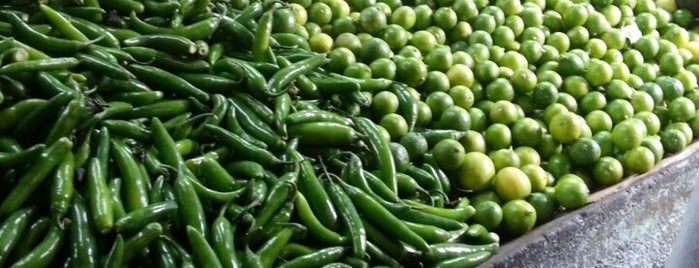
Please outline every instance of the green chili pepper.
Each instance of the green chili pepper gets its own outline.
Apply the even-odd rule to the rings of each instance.
[[[68,139],[64,137],[59,139],[44,150],[31,165],[22,177],[18,181],[10,193],[4,200],[0,206],[0,217],[7,216],[16,210],[24,204],[41,184],[49,173],[58,165],[66,153],[71,150],[73,143]]]
[[[353,120],[360,132],[366,136],[366,140],[375,158],[377,167],[379,168],[381,176],[380,179],[391,189],[393,193],[397,193],[396,169],[391,151],[389,145],[390,141],[385,139],[378,128],[370,119],[362,117],[355,117]]]
[[[48,230],[53,224],[52,220],[48,217],[40,217],[30,225],[27,230],[25,230],[21,236],[19,241],[14,248],[12,252],[13,256],[24,256],[28,254],[45,236]],[[4,263],[5,260],[1,260],[0,264]],[[2,228],[0,225],[0,231]],[[1,257],[4,254],[0,254]]]
[[[424,239],[423,239],[411,230],[399,219],[385,208],[377,201],[359,189],[341,181],[342,180],[337,180],[355,205],[361,211],[365,212],[364,217],[366,220],[378,225],[379,228],[388,235],[401,240],[415,247],[419,250],[427,250],[428,246]]]
[[[242,265],[239,261],[236,252],[234,237],[236,227],[229,222],[225,217],[219,216],[214,221],[212,225],[212,246],[223,268],[238,268]]]
[[[98,255],[97,241],[89,224],[89,215],[82,198],[79,194],[75,196],[71,209],[69,230],[70,252],[71,252],[70,261],[71,265],[78,267],[96,267],[98,263]]]
[[[10,257],[13,250],[20,240],[31,218],[36,211],[36,207],[29,207],[15,210],[5,218],[0,228],[0,265],[4,264]]]
[[[498,247],[497,243],[488,244],[484,245],[471,245],[460,243],[439,243],[430,245],[426,252],[424,260],[433,263],[455,258],[466,255],[480,252],[484,252],[493,253]]]
[[[58,222],[63,218],[67,212],[73,199],[74,189],[73,181],[75,172],[75,162],[73,153],[69,151],[57,166],[51,183],[50,200],[50,210],[53,218]]]
[[[116,163],[124,181],[125,207],[127,212],[148,206],[147,186],[144,184],[144,180],[140,177],[144,176],[139,169],[138,164],[131,151],[124,142],[116,139],[111,139],[111,148],[112,156]]]
[[[192,247],[193,251],[193,255],[198,264],[202,267],[223,267],[217,257],[216,253],[203,235],[195,228],[191,226],[187,226],[187,236]]]
[[[298,172],[291,171],[284,174],[274,186],[269,191],[269,193],[265,199],[264,203],[265,205],[260,210],[255,212],[255,222],[250,228],[248,232],[249,233],[265,225],[285,202],[295,197],[296,188],[295,184],[298,177]]]
[[[58,253],[60,250],[63,243],[64,235],[63,230],[56,225],[52,225],[43,241],[39,244],[30,252],[14,263],[11,267],[44,267],[48,266]]]
[[[62,35],[72,40],[85,42],[89,41],[88,37],[86,36],[72,25],[69,19],[62,16],[60,13],[48,6],[40,3],[39,8],[45,17],[60,31]]]
[[[289,132],[290,136],[299,138],[299,143],[306,145],[339,146],[346,146],[360,139],[359,134],[352,128],[345,125],[332,122],[310,122],[308,123],[303,123],[289,126]]]
[[[268,151],[253,145],[243,138],[220,127],[211,125],[206,125],[207,129],[225,145],[231,147],[236,154],[259,163],[264,166],[268,167],[276,165],[283,164],[284,162]]]
[[[342,189],[339,185],[331,182],[326,184],[330,198],[333,203],[338,209],[344,223],[350,235],[350,239],[352,240],[352,248],[353,256],[357,258],[364,258],[366,253],[366,232],[358,212],[352,201]]]
[[[131,22],[131,28],[142,34],[168,34],[182,36],[192,40],[200,40],[205,39],[211,35],[217,29],[221,19],[218,17],[213,17],[185,26],[171,28],[159,27],[147,24],[147,23],[137,17],[135,12],[132,12],[129,17]]]
[[[301,192],[297,192],[294,200],[295,210],[300,221],[308,228],[311,235],[325,244],[330,245],[341,245],[346,244],[347,238],[340,235],[324,226],[314,214],[307,200]]]
[[[119,233],[130,233],[139,230],[149,223],[158,221],[172,217],[176,212],[178,207],[175,201],[161,201],[163,202],[154,203],[147,206],[130,212],[119,219],[114,225],[115,231]]]
[[[120,41],[116,37],[116,36],[105,29],[100,25],[86,19],[80,18],[76,16],[70,18],[70,23],[78,30],[85,35],[88,39],[84,41],[89,41],[90,39],[95,40],[95,44],[107,47],[114,48],[120,48]],[[65,8],[61,10],[68,14],[71,9]],[[99,12],[100,11],[105,12],[100,9],[95,9]],[[103,15],[100,13],[95,13],[98,15]]]
[[[121,234],[117,234],[113,244],[109,252],[106,256],[104,263],[104,268],[117,268],[121,267],[124,263],[124,242],[123,238]]]
[[[43,106],[46,105],[47,101],[43,99],[32,98],[19,101],[11,106],[0,111],[0,118],[4,118],[0,122],[0,131],[4,131],[10,129],[14,126],[29,114]]]
[[[127,68],[132,72],[141,80],[147,84],[151,84],[159,88],[167,89],[174,93],[193,97],[200,101],[209,101],[209,94],[195,87],[182,78],[156,67],[131,64]]]
[[[124,241],[123,246],[123,263],[127,263],[143,250],[145,248],[153,242],[161,235],[163,234],[163,226],[159,223],[155,222],[147,225],[137,233],[132,236],[128,239]]]
[[[267,83],[267,89],[272,91],[267,95],[277,95],[281,93],[285,87],[300,75],[307,73],[312,70],[320,66],[326,62],[325,54],[321,54],[296,62],[288,66],[281,69],[271,77]]]
[[[175,196],[178,207],[178,211],[181,220],[184,225],[188,225],[193,227],[206,236],[209,233],[203,206],[192,184],[193,179],[186,177],[189,176],[180,172],[175,180],[174,184]]]
[[[279,266],[284,268],[307,267],[320,267],[336,261],[340,259],[346,250],[343,246],[335,246],[319,250],[310,254],[298,257],[294,259]]]
[[[148,104],[141,106],[136,107],[130,112],[119,117],[122,118],[129,119],[140,118],[146,118],[155,117],[159,118],[166,119],[172,118],[189,112],[191,105],[191,101],[183,99],[178,99],[176,100],[165,100]]]

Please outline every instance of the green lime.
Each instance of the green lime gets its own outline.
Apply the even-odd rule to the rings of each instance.
[[[476,212],[473,216],[473,219],[475,223],[483,225],[487,230],[493,230],[499,226],[502,220],[503,216],[502,209],[498,203],[491,201],[484,201],[475,206]]]
[[[495,175],[495,168],[492,160],[488,156],[483,153],[477,152],[470,152],[464,155],[462,164],[457,172],[458,176],[457,182],[461,188],[466,190],[479,191],[489,187],[492,179]]]
[[[567,174],[560,178],[555,187],[555,198],[557,202],[562,206],[567,209],[572,209],[580,207],[586,204],[589,196],[589,190],[587,186],[582,179],[575,175],[571,174]],[[567,177],[568,179],[563,179]]]
[[[501,224],[505,231],[512,235],[520,235],[525,233],[532,229],[536,223],[537,217],[535,208],[527,202],[523,200],[512,200],[504,204],[502,208],[503,212],[503,220]]]

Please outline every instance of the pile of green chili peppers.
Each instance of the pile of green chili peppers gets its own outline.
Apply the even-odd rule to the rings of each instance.
[[[305,41],[271,33],[272,11],[285,5],[277,1],[255,2],[241,10],[226,6],[225,1],[192,0],[172,1],[97,0],[51,1],[45,6],[34,1],[10,0],[0,8],[0,267],[368,267],[387,266],[472,267],[487,260],[499,247],[499,238],[481,226],[464,223],[475,213],[467,198],[448,200],[452,191],[448,177],[429,159],[422,166],[396,167],[388,140],[375,123],[362,115],[367,93],[390,90],[404,96],[406,86],[382,79],[360,80],[323,72],[326,56],[307,51]],[[437,131],[428,135],[432,139],[460,135],[452,131]],[[406,97],[406,119],[418,109]]]

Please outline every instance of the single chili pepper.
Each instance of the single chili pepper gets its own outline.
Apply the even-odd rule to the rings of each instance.
[[[230,202],[244,194],[245,188],[227,192],[223,192],[210,189],[205,186],[195,179],[191,177],[191,182],[196,192],[201,199],[210,200],[216,202],[222,203],[226,203]]]
[[[41,107],[45,106],[48,100],[33,98],[20,101],[11,106],[0,111],[0,118],[4,118],[0,122],[0,131],[4,131],[12,128],[25,117]]]
[[[354,266],[345,263],[343,262],[333,262],[322,266],[322,268],[351,268]]]
[[[252,46],[254,38],[253,32],[248,29],[241,23],[234,19],[227,16],[220,16],[221,19],[219,27],[220,32],[222,36],[235,41],[233,44],[243,49],[249,50]]]
[[[285,163],[270,152],[264,149],[255,146],[243,138],[220,127],[211,125],[206,125],[207,129],[225,145],[233,149],[234,152],[244,158],[257,162],[266,167],[269,167]]]
[[[138,254],[142,252],[144,248],[145,248],[157,239],[161,235],[163,234],[163,227],[160,223],[154,222],[148,224],[144,227],[140,231],[124,241],[123,246],[123,263],[128,263],[132,259]]]
[[[248,231],[250,233],[265,225],[286,201],[287,202],[295,197],[296,188],[295,184],[298,177],[298,172],[291,171],[293,172],[286,172],[270,190],[264,202],[265,205],[255,213],[255,221]]]
[[[101,92],[117,93],[138,92],[159,92],[157,91],[152,91],[150,87],[143,83],[135,79],[131,80],[124,80],[112,79],[108,77],[104,77],[97,85],[97,90]],[[159,93],[162,95],[162,92]],[[162,96],[159,97],[162,98]]]
[[[209,100],[209,94],[195,87],[182,78],[156,67],[133,64],[126,67],[137,76],[141,80],[147,84],[151,84],[156,87],[167,89],[174,93],[193,97],[200,101],[204,101],[205,102]]]
[[[103,169],[100,158],[94,157],[90,159],[88,166],[87,185],[87,197],[90,209],[94,227],[98,232],[103,234],[111,231],[114,221],[114,210],[113,210],[111,194],[107,185],[106,179],[108,170]]]
[[[288,260],[315,252],[318,249],[312,248],[307,245],[292,242],[288,242],[284,247],[282,251],[279,256],[280,259],[284,260]]]
[[[272,91],[267,93],[272,96],[280,94],[287,85],[293,81],[299,76],[303,74],[307,73],[316,68],[320,66],[326,62],[325,54],[321,54],[296,62],[292,64],[281,69],[271,77],[267,83],[267,88]]]
[[[118,65],[84,53],[80,53],[75,56],[79,61],[81,65],[88,69],[115,79],[127,80],[135,78],[135,76],[122,67]]]
[[[23,49],[26,50],[29,54],[29,59],[34,60],[52,58],[42,51],[28,45],[20,41],[13,38],[12,37],[12,42],[14,46],[14,47],[18,47]]]
[[[63,243],[64,237],[64,231],[57,225],[52,225],[43,241],[36,246],[33,250],[13,264],[11,267],[44,267],[48,266],[59,252]]]
[[[273,10],[270,10],[263,13],[260,18],[257,22],[255,33],[255,38],[253,39],[252,50],[252,56],[254,61],[260,62],[265,60],[265,53],[269,45],[273,22]]]
[[[237,119],[237,110],[233,107],[229,105],[229,108],[226,113],[225,122],[225,129],[235,134],[240,135],[244,139],[258,147],[265,149],[269,147],[263,142],[251,136],[245,132]]]
[[[429,172],[413,165],[410,165],[406,171],[405,169],[405,173],[410,176],[422,187],[429,191],[443,191],[442,186],[441,188],[441,183],[438,179],[433,177],[433,175]]]
[[[205,126],[209,124],[214,125],[220,125],[224,118],[228,109],[229,109],[228,104],[226,97],[220,94],[215,94],[211,96],[212,100],[213,107],[211,110],[211,115],[206,117],[206,119],[197,127],[193,130],[190,136],[196,140],[200,140],[204,139],[206,132]]]
[[[99,4],[103,6],[108,9],[112,9],[117,11],[121,13],[128,13],[132,12],[137,13],[143,13],[145,9],[144,5],[141,2],[133,0],[121,0],[115,1],[99,0]]]
[[[299,138],[299,143],[306,145],[335,146],[346,146],[360,139],[359,134],[352,128],[345,125],[332,122],[310,122],[308,123],[303,123],[289,126],[289,132],[290,136]]]
[[[342,180],[337,180],[358,209],[366,212],[364,215],[365,219],[377,225],[384,232],[388,235],[401,240],[415,247],[419,250],[427,250],[427,243],[419,236],[412,231],[399,219],[370,196],[357,188],[341,181]]]
[[[277,41],[280,45],[285,46],[292,47],[296,47],[304,49],[310,51],[310,47],[307,40],[299,35],[290,33],[273,33],[270,37]]]
[[[13,189],[6,197],[0,206],[0,218],[9,215],[23,205],[27,200],[41,184],[54,167],[58,165],[66,153],[71,150],[73,143],[65,137],[58,140],[46,148],[29,167],[22,177],[20,177]]]
[[[408,205],[402,204],[400,205],[395,205],[392,207],[388,207],[386,208],[394,214],[394,215],[403,220],[427,225],[431,225],[448,231],[459,230],[463,228],[462,223],[457,221],[432,214],[419,210],[411,208]]]
[[[251,111],[261,119],[265,124],[272,125],[274,121],[274,111],[268,107],[263,103],[249,94],[241,93],[234,93],[233,97],[237,100],[241,101],[243,103],[249,107]]]
[[[398,191],[399,189],[398,195],[405,198],[410,198],[422,195],[423,196],[429,196],[429,192],[421,187],[414,178],[406,174],[402,173],[397,173],[397,179]]]
[[[221,19],[218,17],[213,17],[185,26],[171,28],[159,27],[151,25],[138,18],[133,11],[130,15],[131,28],[142,34],[168,34],[182,36],[192,40],[203,40],[213,34],[218,27]]]
[[[274,109],[273,120],[272,125],[275,126],[281,136],[288,136],[287,130],[287,126],[285,123],[286,119],[290,112],[292,104],[292,99],[290,94],[287,92],[282,94],[275,97],[274,102]]]
[[[366,253],[366,244],[367,240],[366,231],[361,220],[361,218],[356,208],[347,194],[342,189],[339,185],[332,182],[325,184],[327,188],[330,199],[338,209],[342,220],[348,231],[352,242],[352,252],[354,257],[359,258],[364,258]]]
[[[181,99],[175,100],[165,100],[148,104],[141,106],[136,107],[130,112],[119,117],[126,119],[143,118],[158,117],[156,118],[168,119],[189,112],[191,106],[191,102],[187,100]]]
[[[75,127],[82,118],[85,112],[85,106],[84,99],[80,96],[77,98],[75,98],[68,103],[58,116],[58,118],[49,132],[47,137],[45,141],[46,144],[50,144],[62,137],[67,137],[71,134]]]
[[[448,260],[444,260],[439,262],[434,265],[435,268],[468,268],[475,267],[489,259],[492,253],[488,252],[476,252],[453,258]]]
[[[98,251],[96,239],[89,224],[89,216],[83,200],[81,196],[76,194],[71,207],[69,231],[70,250],[70,264],[76,267],[96,267],[98,263]]]
[[[340,235],[324,226],[314,214],[307,200],[301,192],[296,192],[296,196],[294,200],[295,210],[300,221],[303,224],[309,229],[310,234],[321,242],[327,245],[343,245],[347,243],[347,238]]]
[[[335,247],[330,247],[313,252],[313,253],[298,257],[288,262],[283,263],[279,267],[287,268],[302,267],[320,267],[336,261],[340,259],[347,249],[341,246],[333,246]]]
[[[113,244],[109,252],[105,257],[104,266],[106,268],[116,268],[121,267],[124,263],[124,242],[123,238],[121,234],[117,234]]]
[[[337,227],[338,217],[336,210],[333,206],[328,194],[316,176],[312,163],[296,150],[292,149],[287,149],[287,154],[289,154],[289,160],[293,162],[299,163],[299,176],[297,186],[300,192],[307,197],[311,208],[319,217],[322,224],[331,229]]]
[[[345,256],[340,259],[340,262],[350,265],[350,267],[361,268],[367,268],[370,266],[369,265],[365,259],[348,256]]]
[[[371,259],[372,260],[376,260],[376,263],[380,263],[385,265],[389,267],[402,267],[400,263],[383,250],[371,242],[367,241],[367,252]]]
[[[73,93],[66,92],[64,93],[60,93],[51,98],[48,102],[29,113],[16,124],[12,134],[15,137],[24,137],[25,140],[29,138],[42,139],[42,137],[36,134],[41,134],[46,135],[45,130],[41,133],[37,133],[37,128],[46,126],[50,124],[51,120],[54,120],[56,115],[72,100],[74,100]],[[31,135],[33,133],[36,135]]]
[[[147,47],[168,53],[174,55],[185,56],[197,54],[197,46],[193,41],[185,37],[176,35],[166,34],[150,34],[148,35],[143,35],[126,39],[122,41],[122,45],[129,47],[137,46],[138,47]]]
[[[149,141],[151,136],[151,132],[144,127],[132,121],[113,119],[109,119],[103,120],[98,124],[110,130],[110,132],[117,136],[134,139],[140,142],[145,142]]]
[[[160,16],[167,17],[172,16],[180,7],[180,3],[176,1],[159,2],[152,0],[148,0],[142,2],[145,8],[145,13],[156,16]]]
[[[36,75],[37,84],[41,90],[43,90],[48,94],[54,96],[60,93],[66,92],[71,94],[75,96],[79,95],[80,86],[74,78],[70,76],[67,77],[62,80],[48,72],[37,72]]]
[[[467,220],[475,214],[475,208],[469,205],[459,207],[451,209],[439,208],[427,205],[417,202],[409,200],[405,200],[406,204],[410,205],[415,208],[422,211],[442,217],[451,219],[456,221],[463,222]],[[468,202],[466,201],[459,201],[462,202]]]
[[[4,264],[9,259],[10,255],[22,236],[31,218],[36,211],[36,207],[30,207],[15,210],[5,218],[0,228],[0,252],[0,265]]]
[[[236,184],[235,178],[228,173],[224,167],[220,165],[218,161],[209,157],[205,157],[201,161],[199,168],[200,174],[205,180],[207,185],[218,191],[228,191],[235,190],[239,188]]]
[[[11,63],[3,66],[0,70],[0,75],[9,75],[24,72],[49,71],[57,71],[64,70],[76,67],[80,62],[79,60],[73,57],[61,57],[59,58],[54,58],[34,60],[28,60]]]
[[[219,42],[213,44],[210,48],[209,52],[207,55],[207,59],[210,65],[213,65],[224,55],[225,49],[223,44]],[[220,25],[223,27],[223,24]]]
[[[360,86],[358,83],[330,77],[325,75],[311,75],[309,74],[308,78],[316,87],[319,93],[326,96],[336,95],[346,95],[350,94],[354,92],[360,92]]]
[[[8,65],[12,63],[16,63],[20,62],[27,61],[29,57],[28,53],[25,49],[16,47],[12,47],[4,51],[0,55],[0,60],[3,64],[4,65]],[[1,69],[0,69],[1,72],[3,70]]]
[[[202,267],[223,267],[217,257],[216,253],[203,235],[195,228],[191,226],[187,226],[187,236],[192,247],[193,251],[193,255],[198,264]]]
[[[184,168],[184,161],[181,155],[177,151],[176,147],[175,142],[168,132],[163,123],[157,117],[151,118],[151,130],[153,134],[153,138],[155,149],[157,150],[159,159],[161,160],[163,164],[170,166],[175,168],[178,173],[182,172]]]
[[[142,34],[138,32],[128,28],[105,27],[104,28],[103,26],[104,30],[105,30],[113,35],[119,40],[124,40],[133,37],[139,36]]]
[[[40,156],[43,151],[44,151],[46,146],[43,144],[38,144],[33,146],[19,152],[7,152],[9,153],[0,152],[0,169],[6,170],[7,169],[22,167],[31,162],[35,159]]]
[[[231,175],[237,177],[241,177],[253,179],[261,179],[265,176],[264,171],[264,167],[257,162],[253,161],[239,160],[241,161],[232,161],[225,165],[225,170]]]
[[[127,103],[133,106],[143,106],[151,104],[163,99],[164,93],[160,91],[152,91],[144,84],[137,82],[132,83],[130,82],[123,83],[117,82],[119,80],[111,80],[111,82],[115,82],[115,87],[108,90],[113,91],[104,98],[112,102],[120,102]],[[148,89],[146,90],[138,90],[140,89]],[[135,79],[130,81],[136,81]]]
[[[53,219],[59,222],[67,212],[73,199],[74,191],[73,181],[75,172],[75,160],[72,152],[68,151],[62,160],[57,166],[51,183],[50,200],[50,209]]]
[[[272,265],[283,248],[288,242],[291,238],[294,233],[294,227],[286,227],[281,230],[273,237],[268,240],[265,244],[261,246],[257,253],[260,257],[262,267],[272,267]]]
[[[199,147],[199,143],[192,139],[185,138],[177,141],[175,144],[176,149],[179,154],[183,156],[187,156],[197,151]]]
[[[259,179],[254,179],[249,181],[248,188],[248,201],[247,199],[248,204],[245,208],[246,210],[254,208],[263,204],[267,196],[268,192],[268,187],[267,183],[263,180]]]
[[[257,268],[262,268],[266,267],[262,264],[261,256],[252,251],[248,245],[247,246],[246,244],[244,253],[245,258],[244,267]]]
[[[40,217],[30,225],[26,231],[24,231],[20,238],[19,242],[15,246],[12,255],[17,256],[24,256],[30,252],[45,236],[50,226],[54,225],[52,221],[49,217]],[[4,255],[0,253],[0,264],[4,264]],[[0,226],[0,235],[3,231],[2,226]]]
[[[407,221],[404,221],[407,226],[413,231],[422,237],[430,244],[447,242],[451,238],[451,234],[445,230],[433,226],[422,224],[415,223]]]
[[[188,73],[179,73],[178,75],[196,87],[208,92],[213,93],[217,93],[226,94],[230,92],[235,90],[239,86],[242,81],[243,77],[238,80],[234,80],[226,77],[215,75],[210,74]]]
[[[123,203],[121,199],[121,191],[123,179],[116,177],[115,178],[111,178],[107,184],[110,194],[110,204],[112,208],[114,217],[115,219],[119,219],[125,216],[126,212]]]
[[[381,175],[380,179],[391,189],[393,193],[397,193],[396,169],[389,144],[390,141],[385,139],[378,128],[370,119],[363,117],[355,117],[353,120],[356,126],[362,134],[364,134],[367,142],[372,153],[375,158],[377,167],[379,168]]]
[[[81,124],[80,128],[85,128],[93,126],[97,123],[110,118],[116,116],[127,113],[133,109],[133,105],[129,103],[116,101],[114,102],[109,102],[104,106],[102,111],[96,113],[90,118],[85,121]]]
[[[385,183],[375,175],[365,170],[364,172],[364,176],[372,192],[376,193],[380,198],[379,200],[382,204],[386,204],[386,202],[381,202],[381,200],[385,200],[392,203],[400,203],[399,198],[397,194],[391,191]]]
[[[17,80],[7,76],[0,76],[0,85],[4,87],[7,93],[12,96],[18,100],[24,100],[29,99],[27,87],[24,84]]]
[[[425,261],[433,263],[455,258],[469,254],[480,252],[485,252],[492,253],[500,246],[496,243],[494,243],[483,245],[472,245],[460,243],[439,243],[430,245],[424,256]]]
[[[180,172],[179,172],[176,179],[175,178],[174,187],[176,200],[178,207],[178,212],[182,223],[193,227],[206,236],[209,233],[203,206],[192,184],[192,179],[187,177],[189,176]]]
[[[111,142],[111,149],[112,155],[117,165],[124,182],[124,188],[125,200],[124,204],[127,212],[148,206],[148,201],[147,188],[142,179],[143,174],[139,170],[138,164],[131,151],[122,140],[112,139]]]
[[[323,110],[302,110],[289,114],[286,118],[286,123],[291,125],[314,122],[331,122],[339,124],[343,124],[348,126],[352,126],[352,121],[336,113],[331,112]]]
[[[119,219],[114,225],[115,231],[119,233],[130,233],[139,230],[149,223],[158,221],[172,217],[177,211],[178,205],[173,201],[161,201],[163,202],[154,203],[147,206],[130,212]]]
[[[415,125],[417,121],[418,115],[418,105],[417,100],[413,98],[413,97],[405,85],[395,83],[390,86],[391,93],[392,91],[398,98],[402,116],[405,118],[408,125],[408,131],[413,131]]]
[[[37,31],[24,22],[17,14],[7,11],[3,11],[2,16],[12,25],[14,32],[18,38],[26,42],[30,43],[42,51],[60,54],[73,54],[89,47],[92,41],[90,42],[83,42],[52,37]]]
[[[159,238],[148,248],[153,252],[154,261],[157,267],[170,268],[177,268],[176,257],[177,252],[174,251],[164,240]]]
[[[61,15],[60,13],[48,6],[40,3],[39,8],[43,14],[49,21],[50,23],[60,31],[62,35],[72,40],[84,42],[90,41],[87,36],[86,36],[72,25],[69,19]]]
[[[100,25],[93,22],[87,19],[80,18],[76,16],[70,18],[70,23],[78,30],[85,35],[88,39],[84,41],[94,40],[98,40],[94,44],[112,48],[120,48],[120,42],[115,35],[110,32],[106,30]],[[63,8],[62,11],[69,13],[71,9]],[[101,9],[97,9],[95,10],[105,12]]]
[[[211,238],[212,246],[223,268],[235,268],[242,267],[240,262],[236,254],[235,235],[236,226],[231,224],[223,215],[219,215],[214,221],[212,225],[212,236]]]
[[[11,137],[7,136],[0,136],[0,152],[14,153],[18,153],[23,151],[24,150],[21,144],[15,139]],[[2,112],[0,112],[1,116]]]

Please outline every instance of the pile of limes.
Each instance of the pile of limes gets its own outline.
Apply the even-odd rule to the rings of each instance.
[[[694,26],[693,13],[682,9],[670,12],[660,8],[651,0],[418,0],[411,4],[399,0],[291,0],[290,11],[297,24],[287,30],[308,39],[311,51],[328,53],[330,71],[358,78],[387,78],[406,84],[418,106],[416,126],[412,130],[397,96],[392,91],[373,92],[371,107],[362,112],[386,129],[395,146],[404,148],[410,162],[420,163],[424,154],[431,154],[457,188],[450,195],[467,196],[477,211],[472,223],[506,234],[518,235],[552,218],[562,209],[572,209],[585,205],[590,191],[614,184],[629,175],[647,172],[665,156],[684,149],[699,131],[697,78],[699,73],[699,35],[687,29]],[[457,131],[461,135],[428,143],[421,132],[436,129]]]

